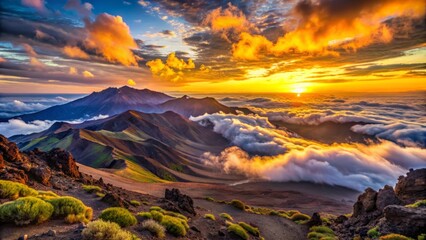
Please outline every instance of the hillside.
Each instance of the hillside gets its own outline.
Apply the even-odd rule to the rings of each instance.
[[[72,153],[78,162],[96,168],[106,168],[117,174],[126,176],[136,180],[152,182],[177,181],[218,182],[239,179],[235,177],[227,176],[212,172],[209,168],[200,162],[200,156],[205,152],[211,152],[218,153],[229,145],[228,141],[218,134],[171,111],[159,114],[130,111],[126,112],[104,119],[87,122],[80,124],[57,123],[43,132],[29,135],[23,135],[12,137],[13,141],[17,142],[23,150],[31,150],[37,148],[46,151],[55,148],[66,149]]]

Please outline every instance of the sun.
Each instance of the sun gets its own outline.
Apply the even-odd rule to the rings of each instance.
[[[307,90],[308,89],[304,86],[300,85],[295,85],[291,88],[291,92],[294,93],[296,93],[298,98],[299,97],[300,97],[303,92],[304,94]]]

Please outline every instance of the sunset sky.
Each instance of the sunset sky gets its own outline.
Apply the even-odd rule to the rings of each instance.
[[[426,90],[426,31],[425,20],[426,2],[422,0],[267,0],[226,1],[186,0],[119,0],[115,1],[95,0],[2,0],[1,16],[0,55],[0,93],[86,93],[103,89],[107,87],[126,85],[163,91],[200,92],[206,93],[257,92],[319,92],[323,93],[348,92],[396,92]]]

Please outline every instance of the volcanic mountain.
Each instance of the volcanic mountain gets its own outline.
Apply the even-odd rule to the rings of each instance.
[[[124,112],[128,110],[133,110],[151,113],[160,113],[168,111],[173,111],[187,117],[201,115],[205,113],[213,113],[217,112],[234,113],[238,110],[244,112],[251,112],[247,109],[228,107],[219,103],[215,98],[205,98],[199,99],[186,96],[179,98],[175,98],[166,94],[146,89],[139,90],[125,86],[119,88],[108,88],[99,92],[94,92],[87,96],[65,104],[54,106],[38,112],[12,117],[21,119],[26,122],[37,120],[57,120],[61,121],[81,119],[89,119],[101,115],[106,115],[110,116]],[[10,119],[0,119],[1,123]]]
[[[169,111],[160,114],[154,113],[146,113],[130,110],[117,115],[104,119],[89,121],[79,124],[73,124],[57,122],[44,132],[27,135],[19,135],[11,138],[24,150],[31,150],[37,148],[44,150],[59,148],[65,149],[71,152],[78,162],[92,167],[108,169],[115,173],[141,181],[156,181],[173,180],[207,182],[212,181],[218,181],[236,178],[228,176],[220,176],[200,162],[200,158],[204,152],[219,153],[229,145],[228,141],[218,134],[209,129],[187,119],[176,113]]]

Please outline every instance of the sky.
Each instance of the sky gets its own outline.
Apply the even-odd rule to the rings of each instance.
[[[78,0],[3,0],[1,10],[0,59],[0,93],[88,93],[112,86],[116,87],[126,85],[163,91],[210,93],[312,92],[325,93],[350,92],[397,92],[426,90],[426,29],[425,22],[426,2],[422,0],[288,0],[245,0],[241,1],[173,0],[128,0],[124,1]]]

